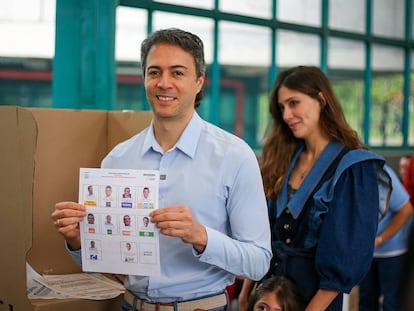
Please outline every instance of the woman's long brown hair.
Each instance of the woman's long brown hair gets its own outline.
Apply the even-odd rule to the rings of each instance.
[[[331,84],[326,76],[319,68],[311,66],[297,66],[280,73],[276,80],[270,95],[269,104],[269,109],[272,119],[272,125],[267,135],[263,149],[261,160],[261,170],[265,192],[268,199],[272,198],[280,191],[289,166],[295,152],[302,140],[295,137],[291,130],[283,120],[283,116],[279,106],[278,93],[281,86],[303,93],[317,100],[321,103],[320,121],[320,127],[323,133],[329,137],[331,141],[336,141],[351,149],[361,148],[368,149],[360,140],[357,133],[350,127],[345,118],[341,105],[334,92]],[[323,96],[319,96],[322,92]]]

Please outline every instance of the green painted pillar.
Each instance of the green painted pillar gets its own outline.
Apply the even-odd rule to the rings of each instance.
[[[56,26],[55,53],[53,67],[53,107],[58,108],[89,109],[101,109],[110,110],[115,106],[116,90],[115,34],[115,19],[118,0],[56,0]]]

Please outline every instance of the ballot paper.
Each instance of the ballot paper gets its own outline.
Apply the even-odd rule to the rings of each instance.
[[[159,276],[160,272],[159,241],[159,231],[150,221],[149,213],[158,207],[159,179],[159,171],[155,170],[98,169],[94,168],[80,168],[79,203],[84,204],[88,210],[84,220],[80,222],[81,239],[82,271],[151,276]]]
[[[72,298],[83,299],[102,300],[114,298],[125,292],[125,289],[123,285],[104,276],[104,275],[97,273],[81,273],[57,275],[40,275],[28,264],[26,265],[27,275],[27,294],[29,299],[65,299]]]

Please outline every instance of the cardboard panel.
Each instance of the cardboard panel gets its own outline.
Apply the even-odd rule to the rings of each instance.
[[[79,272],[80,268],[76,265],[65,250],[63,237],[58,234],[54,227],[50,216],[53,211],[56,202],[67,201],[78,201],[79,167],[99,167],[102,159],[107,152],[106,139],[106,125],[107,111],[87,111],[56,109],[30,109],[34,116],[38,126],[38,134],[34,191],[33,196],[34,203],[33,236],[33,247],[28,256],[28,261],[39,274],[59,274]]]
[[[150,111],[132,112],[134,111],[128,111],[124,112],[110,112],[108,115],[108,138],[107,142],[108,148],[108,152],[117,144],[133,136],[145,128],[149,125],[152,119],[153,113]]]
[[[0,185],[2,224],[0,231],[2,237],[0,246],[2,251],[0,258],[0,311],[13,310],[39,310],[43,311],[60,310],[82,310],[95,311],[118,310],[123,296],[111,300],[99,301],[77,299],[55,300],[28,300],[26,293],[26,260],[39,274],[64,274],[82,271],[72,260],[65,250],[63,237],[59,235],[54,227],[50,217],[56,203],[62,201],[78,201],[79,167],[99,167],[103,158],[114,145],[132,136],[149,125],[152,116],[152,112],[113,112],[90,110],[49,109],[8,107],[2,106],[0,110],[0,164],[1,172]]]
[[[0,236],[1,234],[0,245],[1,250],[0,261],[0,310],[30,310],[30,304],[26,298],[26,252],[30,249],[32,241],[32,194],[34,167],[34,160],[36,140],[36,125],[32,115],[29,111],[15,107],[0,107],[0,169],[1,173],[0,184],[0,193],[1,199],[0,203],[1,217]]]

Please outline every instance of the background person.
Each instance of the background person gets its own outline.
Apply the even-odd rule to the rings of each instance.
[[[406,156],[402,156],[399,161],[399,174],[400,180],[402,180],[403,181],[406,175],[410,165],[411,157],[410,155],[404,155]]]
[[[127,276],[125,286],[127,290],[122,310],[131,310],[141,305],[143,309],[154,308],[157,303],[172,303],[179,311],[184,302],[193,308],[212,309],[218,311],[227,309],[227,299],[224,293],[226,286],[233,283],[236,275],[257,280],[262,278],[268,269],[271,256],[269,223],[260,172],[255,154],[245,142],[233,135],[201,119],[195,110],[200,104],[205,76],[205,65],[203,43],[198,36],[178,29],[164,29],[151,34],[141,45],[141,61],[147,98],[153,110],[153,121],[147,129],[115,147],[102,162],[102,168],[158,169],[163,177],[160,181],[159,202],[160,208],[151,212],[151,220],[160,230],[160,252],[161,277]],[[56,203],[52,218],[60,233],[65,237],[69,251],[80,264],[80,239],[77,225],[85,215],[85,206],[72,202]],[[255,219],[256,226],[250,226],[251,219]]]
[[[413,208],[410,202],[408,194],[395,172],[389,167],[385,166],[386,170],[392,179],[392,189],[389,206],[389,210],[383,219],[379,222],[375,244],[374,257],[369,271],[359,285],[359,311],[364,311],[381,310],[385,311],[402,310],[401,294],[402,290],[401,285],[403,276],[403,272],[402,268],[406,259],[407,253],[409,231],[412,221]]]
[[[318,67],[297,66],[280,73],[276,80],[270,95],[270,111],[273,122],[265,142],[261,159],[261,168],[265,192],[267,197],[272,234],[272,246],[273,256],[269,275],[284,275],[294,281],[307,302],[306,311],[327,310],[342,311],[342,293],[348,293],[362,279],[369,269],[372,258],[378,221],[380,194],[377,182],[378,174],[387,177],[382,168],[384,161],[376,154],[369,152],[346,121],[340,104],[334,93],[330,82]],[[243,311],[252,284],[251,280],[245,280],[238,300]]]
[[[403,184],[409,195],[412,206],[414,206],[414,152],[411,156],[408,167],[403,178]]]

